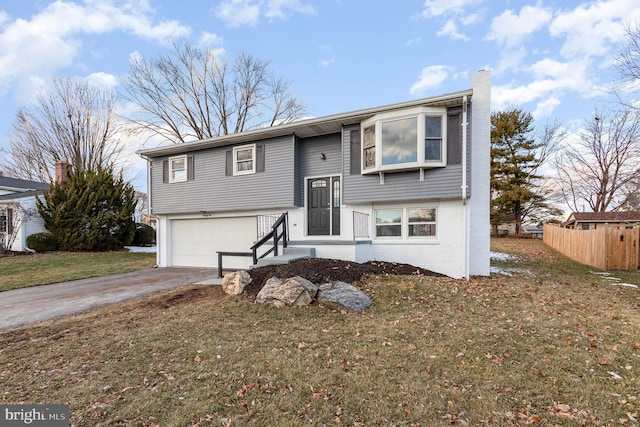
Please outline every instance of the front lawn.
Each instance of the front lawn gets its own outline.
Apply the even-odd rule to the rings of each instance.
[[[637,425],[640,414],[640,296],[638,288],[617,286],[533,240],[501,240],[492,242],[500,273],[467,281],[425,276],[371,276],[356,284],[374,299],[373,306],[362,315],[313,305],[302,309],[282,309],[250,303],[246,298],[225,296],[219,286],[188,286],[58,320],[0,332],[0,403],[69,403],[72,425],[110,426],[331,425],[379,426],[384,425],[412,426]],[[640,273],[632,272],[623,279],[630,284],[640,284]]]
[[[118,252],[61,252],[38,254],[0,257],[0,291],[86,278],[95,277],[144,269],[154,267],[156,258],[154,253],[132,253],[124,251]]]

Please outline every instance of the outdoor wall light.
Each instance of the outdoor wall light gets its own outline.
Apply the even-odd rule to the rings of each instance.
[[[320,156],[320,157],[322,160],[326,160],[326,158],[325,153],[321,153]]]

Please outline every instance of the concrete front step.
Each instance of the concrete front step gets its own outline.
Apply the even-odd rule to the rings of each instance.
[[[281,264],[287,264],[292,261],[297,259],[308,258],[315,258],[315,248],[306,248],[288,247],[283,249],[283,254],[281,255],[259,259],[257,264],[251,267],[253,268],[260,267],[268,265]]]

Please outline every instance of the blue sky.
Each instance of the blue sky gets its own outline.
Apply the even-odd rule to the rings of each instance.
[[[626,40],[625,27],[640,22],[640,0],[577,1],[573,0],[447,0],[360,1],[350,0],[232,0],[212,1],[133,0],[26,0],[4,2],[0,7],[0,151],[8,147],[6,135],[19,107],[28,104],[36,90],[46,87],[51,76],[63,74],[87,78],[117,90],[127,71],[130,56],[136,53],[150,58],[166,51],[173,38],[189,38],[193,43],[207,44],[232,57],[245,52],[271,61],[271,70],[291,80],[293,93],[307,105],[309,116],[323,116],[467,89],[471,72],[484,68],[492,69],[492,102],[494,111],[516,106],[532,113],[539,124],[558,119],[570,133],[576,133],[596,109],[606,109],[611,98],[606,87],[617,77],[612,67]],[[132,154],[131,178],[144,190],[144,161]],[[139,141],[129,141],[130,153],[141,147]]]

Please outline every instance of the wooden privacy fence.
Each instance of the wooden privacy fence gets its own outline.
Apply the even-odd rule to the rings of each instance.
[[[593,230],[578,230],[563,228],[556,225],[548,224],[544,226],[543,242],[576,261],[603,270],[637,270],[640,266],[640,228],[626,229],[613,226],[607,226]]]

